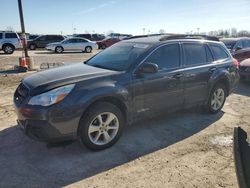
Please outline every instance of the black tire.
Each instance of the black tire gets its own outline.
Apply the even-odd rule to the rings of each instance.
[[[227,93],[226,87],[223,84],[219,83],[215,85],[211,91],[208,101],[207,105],[205,107],[206,111],[212,114],[215,114],[219,112],[223,107],[226,99]],[[223,97],[224,95],[223,100],[222,98],[220,102],[221,104],[216,108],[215,109],[213,104],[212,103],[213,99],[214,101],[214,96],[216,91],[223,91]]]
[[[106,45],[104,44],[102,44],[101,48],[104,49],[106,49]]]
[[[85,52],[87,53],[91,53],[92,51],[92,47],[91,46],[87,46],[86,48],[85,46]]]
[[[15,49],[16,48],[12,45],[10,44],[6,44],[4,45],[3,46],[3,50],[5,54],[13,54]]]
[[[55,53],[62,53],[64,51],[63,47],[59,46],[58,45],[55,49]]]
[[[80,121],[79,126],[78,133],[79,137],[79,141],[83,144],[88,148],[92,150],[102,150],[110,147],[116,143],[120,137],[121,136],[125,121],[124,122],[124,117],[120,109],[114,105],[110,103],[104,102],[98,102],[89,108],[89,109],[83,116]],[[105,140],[104,135],[104,133],[100,133],[100,127],[98,131],[89,134],[89,127],[97,120],[97,116],[104,113],[112,113],[116,117],[118,121],[118,126],[119,124],[117,131],[114,136],[108,143],[98,144],[94,143],[91,139],[89,135],[93,133],[96,134],[102,135],[97,138],[99,138]],[[106,121],[109,118],[107,117]],[[94,136],[97,137],[97,135]]]
[[[34,44],[30,44],[29,49],[32,50],[36,50],[37,46]]]

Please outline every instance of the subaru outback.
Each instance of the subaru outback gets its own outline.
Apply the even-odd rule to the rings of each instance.
[[[100,150],[111,146],[117,142],[122,133],[124,126],[130,124],[138,119],[150,116],[173,111],[194,106],[202,106],[210,113],[218,113],[222,108],[227,96],[231,93],[239,78],[237,61],[233,58],[223,43],[201,39],[180,37],[157,36],[122,41],[99,53],[85,62],[39,72],[24,78],[14,93],[14,103],[18,118],[18,124],[25,133],[32,138],[47,142],[52,142],[70,139],[77,139],[87,147],[94,150]]]

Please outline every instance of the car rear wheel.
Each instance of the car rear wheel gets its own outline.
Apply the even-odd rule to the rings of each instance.
[[[86,54],[87,53],[91,53],[92,52],[92,48],[89,46],[88,45],[85,49]]]
[[[3,50],[5,54],[12,54],[14,51],[14,47],[11,45],[8,44],[3,46]]]
[[[62,53],[64,50],[61,46],[58,46],[55,48],[55,52],[58,53]]]
[[[124,119],[122,114],[119,108],[112,104],[104,102],[100,102],[91,107],[81,119],[79,127],[79,136],[80,142],[90,149],[95,150],[101,150],[109,147],[115,144],[118,140],[121,135],[124,123]]]
[[[29,48],[31,49],[29,50],[36,50],[36,45],[35,44],[31,44]]]
[[[213,113],[217,113],[223,108],[226,98],[226,90],[225,86],[224,86],[221,84],[217,84],[212,90],[210,95],[209,98],[208,102],[207,107],[208,112],[212,113],[215,114]]]

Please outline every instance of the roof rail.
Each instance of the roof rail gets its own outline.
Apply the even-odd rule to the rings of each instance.
[[[215,41],[219,41],[219,39],[218,38],[214,36],[202,35],[197,35],[193,34],[195,35],[178,34],[177,35],[173,35],[165,36],[160,39],[160,41],[170,40],[179,39],[201,39]]]
[[[145,35],[137,35],[129,37],[124,38],[123,40],[136,39],[137,38],[150,37],[164,35],[166,34],[147,34]]]

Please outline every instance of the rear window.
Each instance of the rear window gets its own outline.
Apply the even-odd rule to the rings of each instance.
[[[186,66],[195,65],[203,64],[207,62],[207,60],[206,55],[207,57],[205,46],[204,44],[194,43],[184,43],[183,46],[184,51],[185,55],[185,64]]]
[[[215,61],[223,59],[228,58],[228,55],[222,47],[215,45],[210,45],[210,47],[212,51],[214,58]]]
[[[17,35],[14,33],[6,33],[5,36],[5,38],[17,38]]]
[[[3,37],[3,34],[1,32],[0,34],[0,39],[4,38]]]

